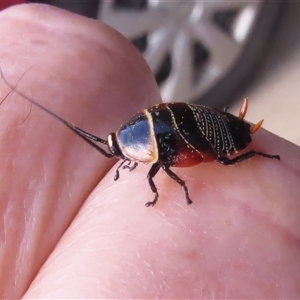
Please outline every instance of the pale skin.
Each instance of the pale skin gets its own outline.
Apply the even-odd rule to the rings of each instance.
[[[0,298],[173,298],[300,298],[300,148],[262,129],[255,133],[250,148],[281,156],[281,161],[256,157],[237,165],[227,167],[217,163],[202,164],[191,168],[173,169],[187,184],[193,204],[187,207],[183,190],[161,171],[155,179],[160,195],[158,203],[151,209],[143,205],[153,197],[145,177],[150,166],[140,165],[133,171],[121,170],[120,179],[114,183],[116,160],[106,159],[57,121],[15,94],[11,94],[0,107],[0,213]],[[137,51],[119,34],[99,22],[41,5],[22,5],[0,12],[1,68],[7,79],[14,85],[27,69],[17,88],[81,128],[103,138],[116,129],[135,113],[160,101],[159,91],[149,69]],[[11,90],[0,81],[1,99]]]

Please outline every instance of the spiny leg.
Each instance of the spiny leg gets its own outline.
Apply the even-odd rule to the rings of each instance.
[[[187,204],[189,205],[193,203],[189,196],[188,189],[184,181],[181,179],[172,171],[170,169],[168,166],[163,166],[163,168],[169,177],[170,177],[175,181],[181,186],[184,188]]]
[[[252,150],[231,159],[222,156],[217,159],[218,162],[224,165],[230,165],[238,163],[248,159],[252,157],[257,155],[260,156],[272,159],[275,159],[280,160],[280,156],[278,155],[270,155],[262,152],[258,152],[256,151]]]
[[[155,195],[155,196],[154,200],[146,203],[146,207],[153,206],[155,205],[158,199],[159,195],[156,187],[154,183],[153,179],[161,167],[162,166],[158,163],[154,163],[156,164],[153,164],[147,176],[150,187],[152,191]]]

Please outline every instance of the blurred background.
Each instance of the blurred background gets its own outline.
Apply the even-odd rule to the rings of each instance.
[[[244,97],[248,97],[250,101],[248,113],[246,119],[254,123],[265,118],[264,128],[294,143],[300,145],[300,32],[300,1],[244,0],[237,1],[231,0],[207,1],[179,0],[174,1],[156,0],[63,0],[29,1],[39,2],[57,6],[89,17],[98,19],[110,25],[131,40],[144,56],[153,72],[161,90],[163,101],[195,102],[216,107],[230,106],[230,112],[237,114]],[[0,9],[19,3],[28,1],[0,1]]]

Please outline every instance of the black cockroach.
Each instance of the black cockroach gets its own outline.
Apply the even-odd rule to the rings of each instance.
[[[237,118],[226,110],[222,111],[207,106],[185,103],[170,103],[158,104],[135,115],[116,132],[109,134],[106,141],[87,132],[70,123],[20,92],[5,79],[2,73],[2,77],[10,88],[31,103],[54,117],[74,132],[103,155],[108,158],[117,157],[123,161],[117,168],[114,180],[118,180],[120,167],[127,168],[131,171],[137,167],[138,163],[152,164],[147,177],[152,191],[155,195],[154,200],[146,203],[147,207],[154,206],[158,199],[159,195],[153,179],[161,167],[166,174],[184,188],[187,204],[192,204],[185,182],[172,171],[169,167],[187,167],[194,166],[203,162],[209,162],[216,161],[224,165],[230,165],[244,161],[256,155],[280,160],[280,156],[268,154],[252,150],[231,158],[230,156],[246,148],[251,141],[251,135],[261,127],[263,120],[252,126],[244,121],[249,101],[245,99]],[[95,142],[107,145],[108,150],[101,149]]]

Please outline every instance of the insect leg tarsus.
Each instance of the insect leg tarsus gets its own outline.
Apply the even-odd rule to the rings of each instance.
[[[116,170],[115,176],[114,177],[114,181],[117,181],[119,178],[119,170],[123,165],[127,160],[128,162],[128,159],[124,159],[119,165]]]
[[[275,159],[280,160],[280,156],[278,155],[270,155],[265,153],[252,150],[231,159],[222,156],[217,159],[218,162],[224,165],[232,165],[241,162],[250,158],[257,155],[260,156],[272,159]]]
[[[184,181],[181,179],[172,171],[170,169],[168,166],[163,166],[163,168],[169,177],[170,177],[175,181],[181,186],[184,188],[185,193],[186,197],[186,201],[188,205],[192,204],[193,203],[189,196],[188,188],[187,187]]]
[[[131,171],[135,169],[137,167],[138,163],[136,161],[131,167],[130,165],[132,161],[131,161],[128,159],[124,159],[117,168],[116,171],[114,178],[114,181],[117,181],[119,178],[119,169],[123,166],[123,169],[129,169],[129,171]],[[126,162],[128,162],[128,164],[124,166],[123,165]]]
[[[123,169],[129,169],[130,172],[135,169],[138,165],[137,161],[136,163],[135,161],[134,164],[132,166],[130,165],[132,161],[129,161],[129,163],[127,165],[123,166]]]
[[[153,179],[161,167],[162,166],[158,163],[154,163],[156,164],[153,164],[147,176],[148,181],[151,189],[155,196],[154,200],[146,203],[146,207],[153,206],[155,205],[158,199],[159,195],[156,187],[154,183]]]

